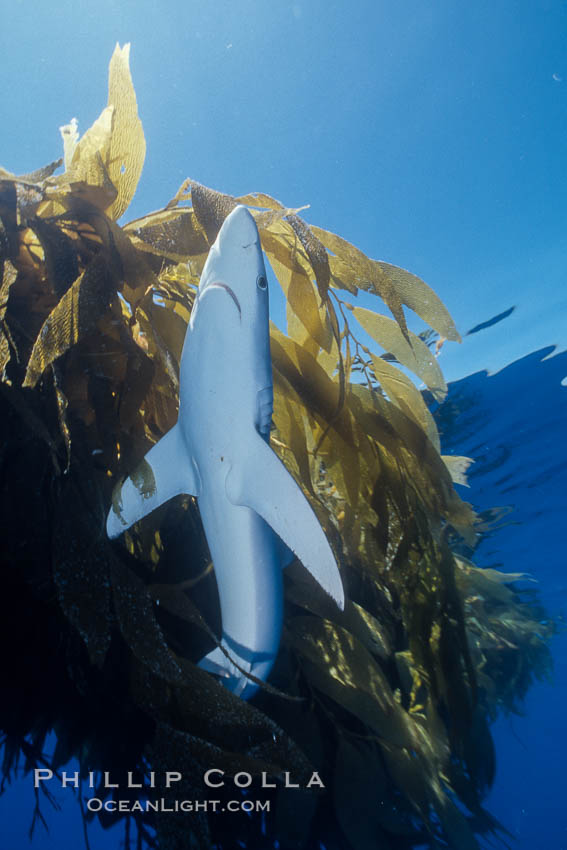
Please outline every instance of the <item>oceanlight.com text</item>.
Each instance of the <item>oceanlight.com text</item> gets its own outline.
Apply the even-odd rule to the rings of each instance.
[[[113,812],[129,813],[136,812],[207,812],[270,812],[270,800],[231,800],[224,802],[217,800],[167,800],[163,798],[152,800],[104,800],[94,797],[86,801],[87,809],[92,812],[98,812],[102,810]]]

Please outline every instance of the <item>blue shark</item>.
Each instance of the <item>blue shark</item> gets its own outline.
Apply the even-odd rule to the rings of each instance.
[[[172,497],[182,493],[196,497],[217,580],[223,635],[219,645],[199,663],[201,667],[220,676],[224,685],[245,700],[252,696],[258,687],[245,673],[265,682],[270,672],[280,644],[283,610],[282,552],[291,550],[340,608],[344,607],[343,587],[335,558],[317,518],[297,483],[269,446],[273,407],[273,388],[269,333],[268,284],[258,229],[251,213],[240,204],[227,216],[207,257],[189,322],[180,363],[179,415],[177,423],[148,453],[138,469],[116,490],[107,522],[107,533],[112,539]]]

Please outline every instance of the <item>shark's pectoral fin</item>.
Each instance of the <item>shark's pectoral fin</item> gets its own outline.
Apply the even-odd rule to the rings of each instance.
[[[112,506],[107,521],[107,533],[110,538],[116,537],[132,525],[171,498],[182,493],[197,496],[200,488],[198,472],[190,455],[177,425],[155,444],[129,478],[116,488],[113,495]]]
[[[226,490],[228,498],[233,504],[246,506],[254,510],[266,521],[309,571],[322,587],[336,602],[340,608],[344,609],[344,593],[341,578],[333,553],[316,516],[300,488],[280,460],[258,434],[254,434],[253,441],[245,455],[233,463],[226,480]]]

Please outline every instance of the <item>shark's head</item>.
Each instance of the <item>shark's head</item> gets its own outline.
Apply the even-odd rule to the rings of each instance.
[[[266,273],[258,230],[252,214],[243,206],[239,205],[226,218],[210,251],[202,274],[199,289],[199,300],[210,290],[224,290],[233,303],[243,323],[255,322],[261,317],[267,321],[268,311],[268,289]]]

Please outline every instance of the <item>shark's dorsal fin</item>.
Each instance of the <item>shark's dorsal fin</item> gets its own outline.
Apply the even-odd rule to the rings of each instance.
[[[162,504],[178,494],[198,496],[200,488],[198,472],[185,444],[180,428],[176,425],[154,445],[129,478],[116,488],[113,495],[112,506],[107,522],[107,532],[109,537],[114,538]]]
[[[249,507],[260,515],[299,559],[321,586],[335,601],[340,608],[344,609],[344,593],[341,578],[333,553],[316,516],[300,488],[280,460],[258,434],[254,433],[244,455],[234,462],[227,476],[226,483],[227,496],[233,504]]]

